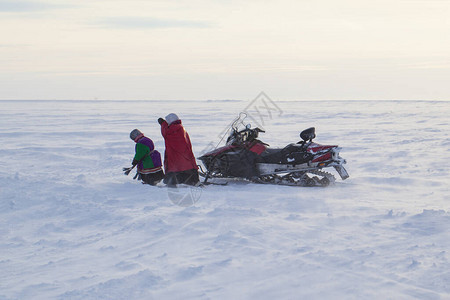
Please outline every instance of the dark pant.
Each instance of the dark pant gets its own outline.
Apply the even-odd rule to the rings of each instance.
[[[164,173],[161,169],[160,171],[154,173],[144,174],[140,174],[140,177],[143,182],[144,183],[152,185],[155,185],[164,178]]]
[[[170,172],[166,174],[163,182],[169,186],[176,186],[174,185],[179,184],[196,185],[199,181],[198,169],[192,169],[190,170],[183,171],[177,172]]]

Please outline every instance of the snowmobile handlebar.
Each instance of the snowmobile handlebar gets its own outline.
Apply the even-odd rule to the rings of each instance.
[[[250,128],[248,127],[239,131],[235,128],[234,127],[232,132],[227,140],[227,144],[241,144],[245,142],[249,142],[255,140],[258,136],[260,132],[264,133],[265,131],[257,127],[255,128]]]
[[[260,132],[264,133],[266,132],[258,127],[254,128],[246,128],[239,131],[236,129],[234,129],[234,131],[237,135],[238,134],[246,132]]]

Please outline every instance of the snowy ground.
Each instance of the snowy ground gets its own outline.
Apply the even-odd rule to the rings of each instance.
[[[178,113],[191,136],[196,156],[220,140],[219,136],[235,116],[248,105],[248,101],[190,101],[186,102],[156,101],[64,101],[0,101],[0,299],[450,299],[450,151],[449,102],[410,101],[333,101],[275,102],[283,113],[265,111],[265,132],[260,138],[275,147],[299,140],[298,132],[315,125],[318,143],[340,145],[351,178],[326,188],[285,187],[232,182],[227,186],[209,186],[197,192],[198,202],[188,207],[176,205],[164,187],[145,186],[123,175],[121,167],[130,166],[135,144],[127,136],[132,129],[138,128],[155,141],[158,150],[164,149],[157,118],[171,112]],[[187,188],[180,193],[193,192]]]

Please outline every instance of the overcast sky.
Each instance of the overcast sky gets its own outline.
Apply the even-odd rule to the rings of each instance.
[[[450,100],[450,0],[276,0],[272,1],[194,0],[155,1],[151,0],[56,0],[52,1],[0,0],[0,99],[252,99],[262,90],[272,98],[289,100],[330,99],[423,99]]]

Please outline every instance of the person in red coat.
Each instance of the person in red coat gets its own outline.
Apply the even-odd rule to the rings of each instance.
[[[170,186],[176,186],[176,184],[185,183],[183,184],[195,185],[199,183],[198,167],[195,158],[193,154],[191,142],[188,134],[182,125],[181,121],[176,114],[172,113],[165,117],[165,120],[159,117],[158,121],[161,126],[161,133],[165,140],[165,149],[164,162],[165,174],[164,183]]]

